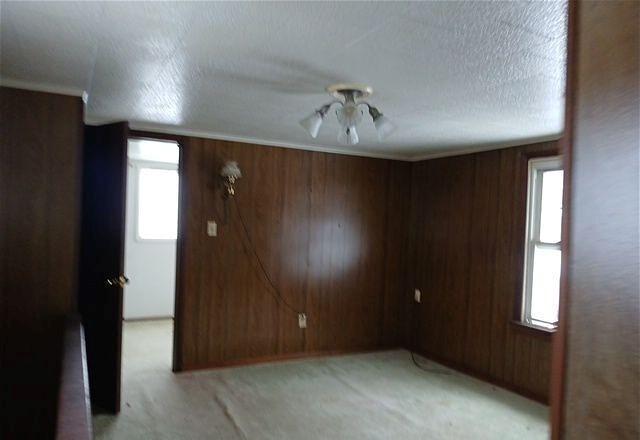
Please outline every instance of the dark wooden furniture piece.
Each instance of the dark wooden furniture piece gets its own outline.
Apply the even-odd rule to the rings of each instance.
[[[93,438],[92,429],[91,412],[84,332],[79,317],[74,315],[68,319],[65,334],[63,349],[61,375],[58,402],[58,408],[55,440],[89,440]]]

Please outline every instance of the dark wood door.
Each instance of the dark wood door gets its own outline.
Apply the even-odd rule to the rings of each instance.
[[[86,126],[84,148],[82,225],[79,306],[86,335],[87,354],[91,399],[93,409],[116,413],[120,408],[121,350],[123,290],[122,286],[125,280],[123,272],[124,248],[128,124],[123,122],[100,126]]]

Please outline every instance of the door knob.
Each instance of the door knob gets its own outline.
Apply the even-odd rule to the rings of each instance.
[[[116,278],[109,278],[105,281],[105,285],[109,287],[113,287],[117,286],[123,289],[125,285],[129,283],[129,279],[125,276],[124,275],[120,275]]]

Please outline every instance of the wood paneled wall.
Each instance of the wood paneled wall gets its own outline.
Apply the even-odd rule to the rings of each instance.
[[[411,294],[404,295],[407,314],[406,340],[408,345],[426,356],[546,402],[548,395],[550,359],[550,337],[524,331],[510,322],[515,318],[514,302],[522,289],[526,212],[527,162],[529,157],[557,154],[557,141],[413,163],[411,217],[411,287],[422,290],[422,303],[415,303]]]
[[[195,138],[182,138],[182,207],[180,250],[176,368],[182,370],[314,354],[347,352],[402,346],[412,347],[427,356],[543,401],[548,399],[550,336],[532,334],[512,324],[516,296],[521,292],[526,208],[527,159],[534,156],[557,154],[557,142],[552,142],[414,163],[371,159]],[[244,176],[236,183],[237,196],[225,206],[218,172],[226,160],[238,160]],[[308,314],[308,329],[298,329],[296,313],[278,305],[248,241],[240,216],[247,227],[249,236],[270,277],[292,307]],[[206,220],[218,222],[218,237],[206,236]],[[413,287],[423,290],[422,304],[412,303]]]
[[[179,252],[176,343],[178,348],[175,368],[189,369],[303,355],[368,350],[400,345],[401,293],[403,288],[409,202],[410,164],[399,162],[194,138],[182,139],[181,184],[182,207]],[[236,197],[224,204],[219,171],[226,160],[237,160],[244,176],[236,184]],[[293,310],[279,304],[260,269],[249,239],[273,282]],[[218,237],[207,237],[206,220],[218,222]],[[299,329],[296,309],[307,314],[307,329]],[[248,231],[244,232],[241,217]]]
[[[578,52],[575,67],[575,100],[573,104],[573,140],[571,150],[572,181],[568,267],[566,364],[564,395],[564,422],[557,438],[576,439],[638,439],[640,435],[640,264],[639,236],[640,79],[640,2],[578,2],[575,39]]]
[[[0,91],[0,338],[1,347],[0,360],[2,373],[0,438],[8,439],[53,438],[63,332],[65,316],[75,309],[80,196],[80,156],[82,137],[82,101],[78,98],[2,87]]]

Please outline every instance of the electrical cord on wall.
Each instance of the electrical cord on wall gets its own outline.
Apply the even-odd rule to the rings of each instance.
[[[426,372],[435,374],[446,375],[450,375],[453,373],[449,370],[444,368],[431,368],[426,366],[419,362],[416,358],[416,354],[413,349],[409,349],[411,359],[414,365],[418,368]],[[417,347],[418,345],[415,340],[417,334],[416,327],[417,329],[415,313],[410,316],[411,320],[410,326],[413,330],[411,333],[412,337],[409,346],[412,347]],[[420,302],[418,300],[418,305]]]
[[[304,312],[298,310],[284,299],[278,288],[276,287],[268,273],[254,246],[251,236],[243,218],[238,205],[234,197],[230,197],[233,201],[237,214],[245,236],[248,243],[264,277],[267,281],[271,289],[268,289],[274,298],[286,308],[297,316],[304,315]]]
[[[444,369],[429,368],[419,363],[415,357],[415,353],[412,351],[410,351],[411,358],[415,366],[424,371],[431,373],[445,375],[452,375],[451,371]]]
[[[238,205],[234,197],[230,197],[232,200],[245,237],[265,279],[266,279],[270,288],[269,291],[274,298],[288,310],[298,316],[305,313],[298,310],[288,302],[284,298],[270,277],[261,259],[256,250],[247,226],[242,215]],[[418,362],[413,351],[409,351],[412,361],[417,368],[429,373],[445,375],[452,375],[451,371],[445,369],[429,368]]]
[[[293,306],[285,300],[279,290],[275,285],[268,273],[261,259],[256,250],[247,226],[242,215],[238,205],[234,197],[230,197],[232,200],[245,237],[265,279],[266,279],[270,288],[269,291],[275,299],[287,309],[299,317],[303,312],[299,311]],[[429,368],[419,363],[415,357],[415,353],[410,351],[411,358],[415,366],[423,371],[435,374],[448,375],[452,375],[451,371],[445,369]],[[225,202],[225,210],[226,208],[226,200]]]

